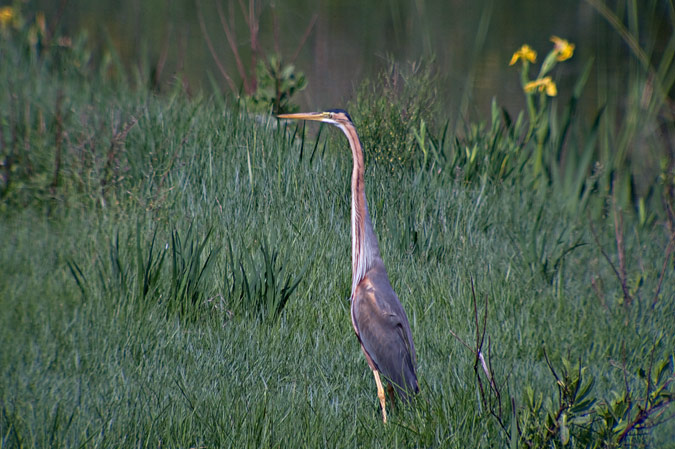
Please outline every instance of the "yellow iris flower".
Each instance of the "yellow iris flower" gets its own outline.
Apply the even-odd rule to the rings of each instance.
[[[546,77],[535,80],[528,83],[524,86],[524,91],[527,93],[531,93],[537,90],[541,92],[545,92],[548,96],[552,97],[557,95],[557,87],[555,83],[550,76],[546,76]]]
[[[557,36],[553,36],[549,39],[554,43],[554,50],[556,53],[556,57],[557,61],[563,61],[571,58],[575,49],[575,45],[568,42],[568,41]]]
[[[509,64],[509,65],[513,65],[520,59],[534,63],[536,60],[537,53],[528,45],[524,44],[514,53]]]
[[[5,28],[7,27],[12,20],[14,16],[14,11],[12,7],[10,6],[0,7],[0,27],[4,29]]]

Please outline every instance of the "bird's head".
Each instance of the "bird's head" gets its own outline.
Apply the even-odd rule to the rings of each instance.
[[[356,161],[360,161],[361,167],[363,164],[363,152],[361,144],[354,125],[348,113],[341,109],[332,109],[322,112],[281,114],[276,117],[284,119],[306,120],[317,121],[331,124],[337,127],[344,133],[348,140]]]
[[[276,117],[286,119],[305,120],[318,121],[335,125],[341,128],[346,125],[353,125],[351,118],[346,111],[339,109],[333,109],[322,112],[299,113],[285,114],[281,114]]]

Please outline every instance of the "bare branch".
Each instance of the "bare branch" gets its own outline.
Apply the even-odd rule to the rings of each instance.
[[[612,196],[612,202],[614,219],[615,235],[617,246],[617,252],[619,260],[619,264],[620,280],[625,302],[628,307],[631,304],[633,299],[628,290],[627,285],[627,281],[625,257],[625,249],[623,239],[623,216],[617,211],[615,195],[614,193]]]
[[[64,135],[63,118],[63,92],[60,88],[57,95],[55,110],[55,155],[53,177],[50,187],[50,191],[52,195],[55,195],[58,184],[61,165],[61,161]]]
[[[486,298],[485,312],[483,316],[483,321],[482,330],[479,321],[477,302],[473,279],[471,279],[471,287],[474,310],[474,318],[476,325],[476,350],[470,348],[475,355],[474,369],[476,380],[478,384],[481,403],[496,420],[509,439],[510,437],[510,432],[503,421],[502,416],[501,394],[494,380],[493,372],[491,368],[491,361],[488,365],[485,360],[482,349],[485,337],[488,312],[488,302]],[[495,410],[493,400],[487,396],[479,371],[479,363],[490,384],[490,388],[497,402],[497,410]],[[490,341],[488,344],[488,359],[491,360],[491,346]],[[463,344],[467,345],[462,341]]]
[[[627,357],[626,353],[625,342],[622,342],[621,348],[622,356],[622,363],[621,367],[624,380],[625,388],[628,402],[631,402],[630,390],[630,386],[628,381],[627,362]]]
[[[592,235],[601,253],[608,263],[613,270],[622,287],[624,298],[625,298],[627,294],[629,298],[630,296],[627,291],[627,287],[624,280],[609,256],[604,249],[601,244],[599,240],[598,235],[592,221],[589,217],[589,223]]]
[[[668,263],[669,260],[675,245],[675,231],[674,231],[668,244],[665,254],[662,269],[660,274],[658,283],[652,303],[652,309],[655,305],[658,300]]]
[[[250,87],[253,94],[257,89],[257,61],[259,54],[260,56],[261,49],[258,38],[259,32],[259,27],[261,8],[262,7],[254,8],[254,0],[250,0],[249,7],[250,22],[249,26],[251,42],[251,82]]]
[[[601,252],[601,253],[615,273],[616,277],[620,279],[620,275],[614,264],[608,254],[606,253],[599,240],[598,235],[593,224],[592,219],[591,221],[589,217],[589,223],[592,234],[597,245]]]
[[[249,30],[251,49],[251,76],[249,77],[248,94],[254,93],[257,87],[256,70],[257,59],[260,51],[260,47],[258,42],[259,26],[259,19],[261,11],[261,6],[255,7],[255,0],[249,0],[248,9],[248,13],[241,0],[239,0],[240,6]]]
[[[609,309],[606,303],[603,293],[598,285],[598,278],[594,276],[591,276],[591,285],[593,289],[603,308],[607,311],[609,311]]]
[[[160,79],[167,59],[169,47],[170,38],[173,33],[173,22],[169,22],[167,25],[166,30],[161,48],[159,57],[155,65],[151,80],[152,85],[155,89],[159,90],[160,84]]]
[[[543,347],[543,354],[546,362],[558,385],[560,385],[561,381],[548,357],[545,347]]]
[[[459,337],[454,331],[450,329],[449,331],[452,336],[456,339],[463,345],[473,353],[476,354],[476,351]]]
[[[236,93],[237,91],[236,85],[225,69],[220,59],[216,53],[213,45],[207,31],[202,14],[200,0],[196,0],[197,11],[197,15],[202,33],[205,39],[210,52],[212,57],[218,68],[222,76],[226,81],[230,88],[233,93]]]
[[[238,3],[245,20],[248,26],[249,20],[247,9],[248,10],[244,4],[242,0],[238,0]],[[249,2],[249,8],[250,6],[250,0]]]
[[[244,89],[246,93],[251,93],[247,75],[238,50],[235,36],[227,22],[221,6],[219,2],[216,2],[217,9],[219,18],[227,39],[229,45],[235,59],[236,66],[241,78],[242,78],[244,85]],[[236,88],[232,90],[236,93]]]
[[[318,18],[318,14],[314,14],[311,19],[297,47],[295,52],[290,60],[291,63],[294,63],[310,34]]]
[[[503,415],[502,414],[502,407],[501,394],[496,384],[493,379],[494,379],[494,371],[492,368],[492,349],[491,340],[492,339],[488,338],[488,364],[493,390],[497,399],[499,416]]]
[[[274,4],[272,4],[272,10],[273,24],[274,46],[274,50],[277,55],[281,54],[279,45],[280,41],[279,29],[278,18]]]

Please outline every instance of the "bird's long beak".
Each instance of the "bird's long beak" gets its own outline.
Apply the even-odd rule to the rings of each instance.
[[[285,119],[305,120],[318,121],[327,121],[328,117],[327,113],[321,112],[312,112],[308,113],[303,113],[281,114],[277,115],[278,118]]]

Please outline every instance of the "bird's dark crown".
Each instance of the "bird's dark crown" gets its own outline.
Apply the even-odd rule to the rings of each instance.
[[[344,114],[348,119],[349,121],[353,123],[353,121],[350,116],[346,110],[341,109],[337,108],[339,109],[329,109],[324,112],[339,113]]]

